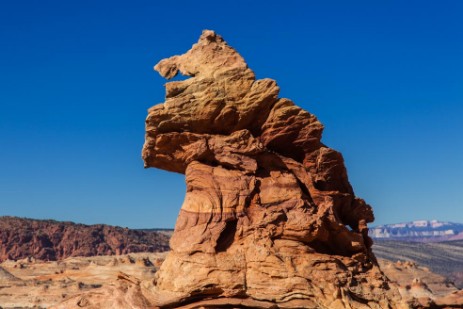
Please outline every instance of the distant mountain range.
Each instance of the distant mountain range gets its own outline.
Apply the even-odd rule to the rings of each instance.
[[[369,234],[373,239],[388,240],[414,241],[421,242],[437,242],[455,240],[463,240],[463,224],[459,223],[446,222],[434,220],[418,220],[420,221],[415,221],[403,223],[382,225],[371,228],[370,227]]]

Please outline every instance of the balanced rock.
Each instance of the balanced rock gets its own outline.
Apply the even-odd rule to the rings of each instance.
[[[216,33],[206,30],[189,52],[160,61],[154,68],[164,77],[170,79],[180,73],[191,78],[166,83],[166,102],[150,108],[146,123],[146,138],[142,154],[146,166],[186,174],[187,192],[170,242],[171,250],[155,279],[155,305],[160,307],[211,308],[247,307],[258,308],[398,308],[400,300],[398,292],[380,270],[371,249],[372,242],[368,235],[367,223],[374,221],[372,209],[364,200],[356,197],[348,179],[342,155],[321,142],[323,126],[316,117],[285,98],[279,98],[279,88],[273,79],[257,79],[242,57]]]

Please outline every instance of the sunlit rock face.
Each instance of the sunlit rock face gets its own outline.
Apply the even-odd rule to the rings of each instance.
[[[374,221],[372,209],[364,200],[355,196],[348,179],[342,155],[321,142],[323,126],[316,117],[285,98],[279,98],[279,88],[273,79],[257,79],[242,57],[215,32],[207,30],[186,54],[161,60],[154,68],[164,77],[170,79],[180,73],[191,78],[166,83],[166,101],[150,108],[146,123],[146,138],[142,153],[145,166],[185,174],[187,190],[170,244],[171,251],[155,278],[155,300],[160,307],[178,306],[219,308],[226,307],[279,308],[397,308],[400,300],[396,289],[392,288],[379,269],[371,249],[372,242],[368,235],[367,223]]]

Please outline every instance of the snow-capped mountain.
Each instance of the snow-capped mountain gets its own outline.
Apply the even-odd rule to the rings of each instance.
[[[375,239],[385,239],[383,240],[391,239],[417,241],[442,241],[463,239],[463,224],[433,220],[430,221],[426,220],[419,220],[410,222],[403,223],[382,225],[370,228],[369,233],[370,236]]]

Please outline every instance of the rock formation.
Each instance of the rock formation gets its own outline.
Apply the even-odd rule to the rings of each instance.
[[[42,261],[31,258],[20,259],[16,261],[8,260],[0,263],[0,307],[4,309],[20,308],[27,309],[51,308],[78,309],[84,308],[88,309],[117,308],[124,309],[147,308],[143,303],[143,295],[140,296],[138,282],[151,280],[167,252],[161,253],[132,253],[128,255],[108,256],[72,257],[58,261]],[[132,299],[129,295],[133,295]]]
[[[31,257],[41,260],[60,260],[68,257],[77,256],[117,255],[135,252],[156,252],[168,250],[168,236],[154,232],[146,232],[105,225],[91,225],[75,224],[71,222],[61,222],[50,220],[36,220],[11,217],[0,217],[0,262],[9,259],[14,260]]]
[[[393,262],[379,259],[381,268],[390,280],[397,286],[402,297],[411,308],[422,309],[428,308],[432,309],[445,308],[463,308],[463,290],[459,290],[455,285],[446,278],[438,274],[431,272],[428,268],[420,266],[413,262],[407,261],[401,261]]]
[[[170,242],[171,250],[156,276],[155,305],[160,307],[211,308],[233,307],[272,308],[397,308],[401,298],[380,270],[371,249],[372,242],[368,235],[367,223],[374,221],[372,209],[363,199],[356,197],[348,179],[342,155],[321,142],[323,126],[315,116],[295,105],[291,100],[278,97],[279,89],[275,81],[270,79],[257,80],[241,56],[216,33],[206,30],[195,45],[185,54],[160,61],[154,68],[164,77],[170,79],[180,73],[191,78],[166,83],[166,101],[149,109],[146,125],[146,138],[142,154],[146,166],[186,174],[187,192]]]

